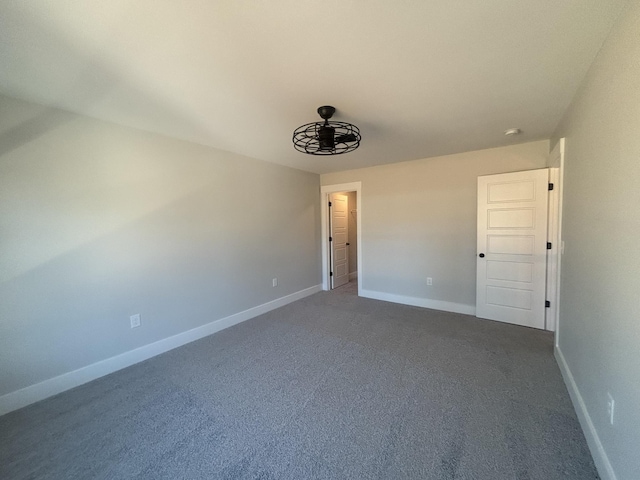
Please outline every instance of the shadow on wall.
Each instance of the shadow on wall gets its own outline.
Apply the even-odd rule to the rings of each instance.
[[[3,227],[10,228],[18,234],[3,238],[0,280],[5,281],[10,278],[122,226],[132,219],[145,214],[202,186],[207,181],[202,178],[192,178],[185,182],[182,172],[184,165],[169,165],[160,159],[161,155],[137,155],[138,144],[117,150],[109,144],[124,137],[112,129],[106,134],[80,120],[88,118],[70,112],[0,96],[0,107],[4,115],[0,119],[0,193]],[[59,103],[75,105],[84,109],[107,99],[117,88],[158,113],[158,117],[166,117],[202,132],[207,129],[171,106],[171,99],[155,96],[116,66],[99,51],[93,51],[68,35],[62,27],[45,23],[19,7],[4,7],[0,26],[9,24],[12,18],[20,17],[20,24],[47,41],[45,52],[67,52],[72,64],[78,67],[75,72],[63,72],[69,81],[64,90],[58,89]],[[118,210],[95,216],[95,210],[106,210],[116,203],[118,182],[140,190],[134,203],[125,206],[117,204]],[[86,185],[76,184],[82,176],[76,173],[89,169],[91,164],[98,165]],[[48,242],[26,252],[24,246],[37,237],[48,236]],[[39,138],[69,125],[68,131],[39,144]],[[36,62],[30,65],[30,75],[43,77]],[[152,191],[154,181],[168,186],[161,192]],[[94,189],[94,196],[87,202],[82,189]],[[26,147],[30,149],[26,155],[9,155],[14,151]],[[67,200],[63,215],[60,208],[61,200]],[[175,176],[182,179],[181,186],[172,181]],[[131,111],[131,120],[135,124],[135,112]],[[76,143],[82,145],[82,150],[73,148]],[[203,158],[212,152],[197,154]],[[24,19],[25,15],[31,21],[30,26]]]
[[[320,272],[318,176],[187,142],[0,96],[0,225],[2,232],[0,251],[0,396],[150,343],[318,284]],[[171,100],[149,94],[118,69],[110,70],[99,52],[89,52],[67,39],[61,31],[49,30],[45,33],[57,49],[65,48],[81,67],[63,95],[86,107],[109,98],[114,90],[139,97],[172,121],[202,127],[172,107]],[[130,330],[127,316],[141,312],[143,328]],[[275,275],[281,279],[277,289],[270,284]],[[32,28],[45,30],[51,26],[33,24]],[[85,94],[73,90],[83,84]],[[33,74],[38,75],[38,65],[32,65]],[[0,19],[0,26],[11,19]]]
[[[20,122],[0,132],[0,167],[2,162],[1,157],[14,150],[37,139],[41,136],[63,124],[72,120],[74,115],[63,111],[43,108],[41,112],[35,116],[26,120]]]
[[[313,242],[315,238],[302,238],[286,229],[318,223],[316,203],[288,202],[274,217],[272,205],[251,196],[227,208],[222,216],[219,206],[230,195],[210,183],[177,198],[172,198],[156,208],[54,256],[0,283],[0,317],[11,322],[0,338],[0,363],[5,366],[0,373],[0,395],[23,387],[29,384],[121,353],[123,344],[133,349],[144,335],[146,344],[269,301],[276,292],[265,286],[263,275],[255,272],[276,272],[280,263],[295,258],[305,271],[317,263],[317,258],[300,258],[300,242]],[[153,324],[132,336],[122,321],[135,311],[144,311],[143,318],[153,318]],[[306,280],[294,276],[283,277],[279,295],[292,293]],[[277,251],[265,252],[265,244],[278,245]],[[225,219],[233,219],[233,226]]]
[[[171,98],[152,94],[144,78],[136,79],[124,68],[115,64],[105,53],[87,43],[82,43],[68,34],[67,26],[43,22],[22,6],[15,7],[3,6],[3,17],[0,26],[9,26],[14,18],[26,31],[33,32],[40,42],[36,45],[47,50],[54,59],[57,52],[65,52],[65,56],[70,59],[65,64],[77,65],[77,70],[57,73],[65,79],[51,78],[52,84],[65,82],[65,89],[57,88],[58,98],[48,106],[70,105],[74,107],[64,107],[76,111],[89,111],[88,107],[104,102],[115,92],[135,100],[135,105],[143,105],[146,110],[153,110],[158,118],[170,118],[174,124],[185,125],[190,129],[211,138],[215,135],[200,122],[180,110]],[[44,108],[32,118],[1,129],[0,138],[0,156],[29,142],[73,118],[68,112]],[[46,75],[37,62],[24,67],[23,75],[41,79]],[[28,88],[17,88],[4,90],[6,95],[18,98],[28,95]],[[136,127],[136,110],[126,112],[126,125]],[[123,10],[122,15],[124,19],[127,12]]]

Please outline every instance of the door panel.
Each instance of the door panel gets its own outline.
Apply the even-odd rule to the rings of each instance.
[[[517,289],[492,286],[487,286],[487,293],[486,302],[491,305],[509,307],[527,310],[530,310],[532,306],[532,294],[530,290],[521,290]]]
[[[533,264],[529,263],[498,261],[487,261],[487,279],[494,280],[502,280],[516,282],[532,283],[533,278]]]
[[[478,177],[477,294],[476,315],[479,317],[543,329],[545,313],[546,261],[548,184],[549,174],[548,169],[528,171]]]
[[[521,228],[535,228],[535,209],[528,208],[526,209],[494,209],[488,211],[488,227],[491,229],[497,229],[506,228],[510,229]]]
[[[535,237],[531,236],[503,235],[487,235],[486,238],[487,242],[486,253],[498,255],[532,255],[535,247]]]
[[[330,194],[330,200],[331,204],[330,211],[331,261],[331,288],[335,288],[348,283],[349,279],[348,236],[348,196],[343,194]]]
[[[501,182],[497,181],[488,185],[487,186],[487,203],[505,203],[525,201],[531,201],[535,199],[535,181],[521,180],[523,181],[507,181]]]

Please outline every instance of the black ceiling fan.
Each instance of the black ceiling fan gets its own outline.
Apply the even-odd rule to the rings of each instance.
[[[329,120],[334,114],[336,110],[333,106],[321,106],[316,110],[324,122],[315,122],[303,125],[299,127],[294,131],[293,138],[294,148],[301,152],[314,155],[333,155],[347,153],[354,150],[359,147],[361,138],[359,129],[354,125],[345,122],[331,121]]]

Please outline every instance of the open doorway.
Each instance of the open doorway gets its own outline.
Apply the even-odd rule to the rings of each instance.
[[[359,296],[362,282],[361,227],[362,202],[361,197],[361,181],[345,184],[331,185],[321,187],[322,255],[323,290],[340,289],[345,292],[350,291],[355,294],[356,286]]]

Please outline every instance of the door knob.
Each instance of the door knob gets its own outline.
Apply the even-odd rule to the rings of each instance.
[[[347,242],[346,245],[349,246],[351,244]]]
[[[485,256],[485,254],[484,253],[480,253],[479,256],[480,258],[484,258]]]

